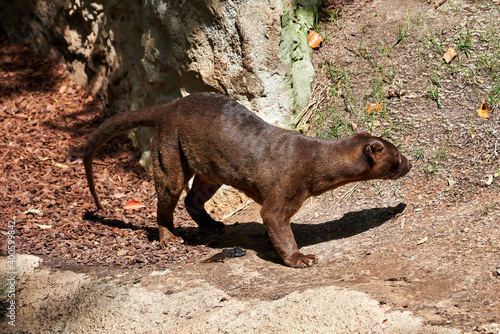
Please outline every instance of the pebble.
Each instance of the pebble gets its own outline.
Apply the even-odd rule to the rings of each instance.
[[[226,253],[226,257],[241,257],[245,255],[246,255],[246,250],[244,250],[240,247],[235,247],[232,249],[223,249],[222,251],[225,255]]]

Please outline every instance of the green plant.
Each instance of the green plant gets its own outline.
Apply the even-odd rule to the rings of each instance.
[[[375,103],[381,103],[385,105],[384,101],[385,103],[384,83],[383,79],[379,70],[376,70],[375,73],[374,81],[373,85],[372,94],[371,94],[373,98]]]
[[[408,30],[409,29],[408,24],[406,26],[400,25],[398,26],[396,40],[391,47],[392,48],[393,48],[398,44],[402,42],[404,43],[405,45],[408,40],[408,35],[409,37]]]
[[[421,149],[418,149],[413,152],[413,156],[415,157],[415,160],[421,160],[419,159],[423,158],[424,153],[424,149],[423,148],[419,148]]]
[[[389,67],[384,70],[384,74],[385,82],[393,86],[397,73],[396,65],[394,63],[393,65]]]
[[[315,15],[314,21],[312,29],[313,30],[318,33],[319,33],[320,26],[319,13],[320,12],[316,12]]]
[[[350,127],[350,126],[347,125],[345,121],[341,121],[337,120],[338,122],[339,123],[335,123],[330,127],[329,127],[325,135],[327,137],[332,138],[336,138],[343,137]]]
[[[389,127],[384,127],[382,131],[381,137],[393,137],[394,135],[394,133],[393,133],[391,128]]]
[[[408,16],[409,21],[413,23],[418,26],[422,26],[424,23],[424,17],[422,12],[421,11],[417,11],[413,16]]]
[[[464,35],[463,30],[459,32],[458,37],[457,47],[458,51],[460,51],[464,52],[464,53],[469,60],[470,56],[470,49],[472,45],[471,33],[469,27],[470,25],[468,17],[466,25],[467,29]]]
[[[440,163],[446,156],[446,148],[443,143],[440,149],[436,152],[436,157],[439,161]]]
[[[440,149],[436,151],[435,155],[431,158],[430,158],[424,168],[424,172],[429,175],[431,175],[436,174],[439,166],[446,156],[446,149],[444,145],[444,143]]]
[[[487,215],[492,208],[496,206],[497,203],[493,203],[495,204],[485,205],[483,208],[483,214],[486,215]]]
[[[360,37],[360,41],[356,50],[356,55],[362,58],[367,60],[371,60],[372,58],[371,54],[370,56],[370,51],[368,47],[366,47],[363,43],[363,39],[361,38]]]
[[[430,34],[429,41],[430,45],[434,46],[435,50],[441,53],[445,53],[446,51],[442,45],[442,44],[437,41],[436,38],[436,37],[433,31],[431,31],[431,36]]]
[[[333,66],[329,64],[326,64],[327,71],[330,77],[331,81],[331,82],[334,86],[338,86],[338,85],[344,74],[344,72],[343,68],[338,68]]]
[[[497,72],[496,74],[495,72],[493,82],[494,80],[494,85],[488,93],[487,98],[487,102],[491,108],[492,109],[497,107],[500,103],[500,76]]]
[[[462,1],[460,0],[451,0],[447,2],[448,9],[446,6],[443,7],[445,12],[449,10],[450,10],[456,14],[460,14],[462,11],[463,6],[462,5]]]
[[[373,128],[375,117],[375,113],[367,114],[365,112],[365,121],[367,125],[367,129],[370,134],[373,130]]]
[[[342,75],[342,85],[341,96],[343,97],[346,111],[351,112],[353,112],[355,103],[354,100],[355,99],[351,91],[351,87],[350,78],[348,73],[346,69],[344,69]]]
[[[344,137],[350,135],[353,131],[349,121],[346,120],[339,116],[339,112],[337,108],[334,108],[323,111],[318,111],[316,121],[316,126],[323,128],[318,133],[318,137],[323,138],[335,138]]]
[[[430,77],[432,84],[439,88],[442,88],[442,85],[440,80],[439,73],[432,71],[430,75]]]
[[[437,173],[437,170],[438,164],[437,164],[433,161],[424,166],[424,172],[429,175],[432,175]]]
[[[379,47],[378,52],[383,56],[388,56],[389,54],[390,49],[386,47],[383,41],[381,40],[379,40],[380,48]]]
[[[332,10],[328,19],[328,20],[336,29],[340,29],[341,26],[340,23],[339,13],[340,9],[338,8],[336,8]]]
[[[478,72],[476,67],[475,66],[471,66],[467,68],[465,68],[462,72],[462,73],[467,83],[471,88],[475,94],[476,96],[477,94],[475,87],[477,85],[478,81]]]
[[[429,94],[431,99],[435,101],[436,101],[437,105],[439,109],[442,109],[442,106],[439,95],[439,87],[437,86],[432,83],[429,85],[428,94]]]
[[[481,68],[485,69],[490,72],[496,72],[500,70],[500,59],[497,57],[495,57],[488,53],[489,54],[481,54],[478,59],[479,66],[480,65],[482,65]]]
[[[340,136],[340,130],[342,126],[342,123],[339,123],[329,128],[329,130],[327,134],[328,137],[333,138],[339,138]]]
[[[330,76],[331,80],[331,86],[329,87],[330,91],[334,94],[335,98],[342,97],[344,101],[345,106],[345,110],[349,112],[353,112],[355,104],[355,99],[351,91],[351,83],[349,74],[347,70],[343,67],[335,67],[327,64],[327,71]]]
[[[440,80],[439,73],[433,70],[432,69],[430,76],[430,82],[428,90],[428,93],[431,99],[435,101],[437,104],[439,109],[442,109],[442,106],[441,101],[439,95],[439,89],[443,87]]]

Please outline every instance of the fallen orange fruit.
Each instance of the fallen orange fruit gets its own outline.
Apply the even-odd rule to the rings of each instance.
[[[138,201],[130,201],[125,204],[124,209],[129,210],[144,208],[145,206],[144,204]]]
[[[322,39],[321,35],[314,31],[310,31],[308,39],[309,46],[314,49],[314,48],[318,48],[320,47],[322,42],[323,42],[323,37]]]

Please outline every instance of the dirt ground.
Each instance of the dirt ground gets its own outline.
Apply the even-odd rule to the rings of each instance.
[[[304,252],[318,254],[320,264],[303,270],[284,267],[276,252],[265,247],[258,206],[251,202],[222,220],[228,225],[224,235],[207,235],[197,230],[180,203],[176,214],[176,227],[186,243],[162,250],[157,243],[155,194],[151,178],[137,163],[139,155],[125,135],[112,140],[94,160],[99,194],[108,211],[94,215],[87,212],[94,207],[84,179],[81,147],[87,135],[103,120],[102,112],[84,90],[66,78],[63,69],[30,53],[25,47],[0,39],[0,116],[2,131],[0,135],[0,229],[7,238],[9,221],[15,221],[17,264],[16,327],[8,327],[7,278],[1,277],[2,313],[8,333],[94,333],[101,332],[146,333],[164,332],[179,333],[450,333],[473,332],[500,333],[500,184],[500,120],[498,111],[500,104],[500,2],[490,1],[448,1],[437,9],[428,1],[406,0],[395,3],[389,1],[333,1],[342,11],[325,14],[315,29],[326,39],[312,57],[317,72],[311,110],[300,125],[308,135],[323,137],[349,136],[353,123],[395,143],[414,165],[409,175],[398,181],[374,181],[347,185],[331,193],[308,200],[292,221],[297,242]],[[238,245],[248,252],[244,257],[204,263],[211,256]],[[140,200],[146,208],[129,212],[122,208],[128,200]],[[441,59],[448,46],[458,50],[458,56],[448,65]],[[2,275],[8,277],[5,238],[2,237]],[[477,115],[482,102],[489,104],[490,118],[482,118]],[[382,105],[377,111],[367,115],[368,104]]]

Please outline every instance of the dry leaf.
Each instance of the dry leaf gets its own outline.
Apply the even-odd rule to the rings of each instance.
[[[49,229],[53,226],[50,225],[36,224],[40,229]]]
[[[483,102],[480,107],[478,111],[478,115],[482,118],[489,118],[489,108],[487,103],[485,102]]]
[[[457,55],[456,51],[453,48],[449,47],[448,47],[446,52],[443,56],[443,60],[444,59],[446,63],[450,63]]]
[[[127,254],[128,252],[129,251],[125,249],[121,249],[117,251],[117,256],[123,256]]]
[[[65,169],[69,168],[69,166],[65,164],[57,162],[52,161],[55,166],[59,168]]]
[[[439,0],[437,1],[436,1],[434,5],[434,9],[436,9],[447,1],[448,0]]]
[[[43,216],[43,211],[40,209],[33,208],[29,208],[28,210],[23,212],[23,215],[32,214],[38,215],[39,216]]]
[[[450,190],[456,183],[453,178],[449,177],[447,181],[448,181],[448,184]]]
[[[383,108],[383,104],[370,104],[367,109],[367,114],[370,115],[373,113],[377,112],[381,112]]]
[[[400,90],[396,88],[393,88],[388,90],[385,95],[387,98],[396,97],[400,97],[404,95],[405,95],[406,91],[404,90]]]
[[[422,244],[428,241],[428,236],[425,236],[425,237],[418,241],[417,244],[418,245]]]
[[[129,210],[144,208],[145,206],[144,204],[138,201],[130,201],[125,204],[124,209]]]
[[[310,31],[308,39],[309,46],[314,49],[314,48],[318,48],[320,47],[322,42],[323,42],[323,38],[318,33],[314,31]]]
[[[191,263],[195,262],[196,259],[194,258],[190,258],[186,260],[186,263]]]

